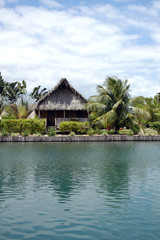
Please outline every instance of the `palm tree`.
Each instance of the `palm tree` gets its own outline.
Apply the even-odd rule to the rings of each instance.
[[[160,120],[160,105],[159,98],[158,100],[156,95],[154,98],[150,97],[151,98],[145,98],[140,96],[135,98],[134,98],[130,100],[130,105],[132,106],[133,110],[133,111],[137,116],[138,121],[143,123],[146,124],[149,122],[153,122],[158,121]]]
[[[139,128],[138,124],[136,120],[129,107],[130,96],[129,91],[130,85],[129,85],[127,80],[121,81],[123,80],[116,78],[118,77],[107,77],[107,78],[102,86],[98,84],[97,89],[98,95],[90,97],[89,102],[86,106],[87,111],[91,113],[95,118],[95,119],[92,124],[102,124],[105,128],[109,126],[114,127],[115,131],[116,134],[120,128],[120,127],[125,126],[127,125],[131,127],[135,125]]]
[[[7,116],[16,117],[14,118],[21,119],[25,119],[30,115],[34,108],[34,100],[32,98],[28,97],[25,95],[22,96],[18,99],[16,103],[10,104],[7,106],[6,107],[3,112],[2,115]]]
[[[40,85],[37,87],[35,87],[30,95],[30,97],[31,97],[36,100],[36,102],[40,99],[47,93],[46,88],[44,88],[41,90],[40,91],[41,86]]]

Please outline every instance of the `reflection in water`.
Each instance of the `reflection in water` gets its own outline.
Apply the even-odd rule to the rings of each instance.
[[[109,150],[112,151],[112,154],[108,154],[101,162],[100,168],[99,171],[100,179],[99,177],[100,187],[102,189],[113,196],[118,197],[119,195],[123,195],[125,190],[125,195],[128,194],[129,182],[128,184],[129,179],[128,172],[130,161],[130,156],[135,153],[134,152],[134,147],[126,146],[128,147],[123,150],[120,145],[118,145],[116,149],[114,148]],[[124,153],[126,157],[127,155],[127,159],[124,159]]]
[[[78,239],[83,236],[86,239],[106,239],[106,232],[109,239],[122,240],[127,235],[128,239],[142,239],[147,234],[154,239],[158,240],[160,236],[160,231],[157,230],[160,223],[159,219],[160,213],[160,206],[158,202],[160,195],[159,183],[160,179],[160,160],[159,162],[160,150],[159,143],[57,143],[15,144],[0,144],[0,212],[1,218],[0,223],[0,232],[2,240],[10,239],[14,238],[23,240],[24,239],[66,239],[64,240]],[[146,230],[150,228],[154,235],[150,235]]]
[[[110,144],[110,145],[100,143],[101,145],[97,143],[96,148],[91,144],[41,144],[34,145],[31,144],[26,147],[24,144],[17,145],[15,151],[14,144],[9,145],[13,153],[7,154],[1,160],[1,169],[0,188],[3,192],[4,184],[8,192],[12,193],[12,196],[17,193],[24,195],[25,191],[27,191],[27,184],[28,182],[32,183],[34,188],[38,189],[45,185],[49,185],[57,195],[60,202],[66,200],[72,196],[75,192],[85,188],[88,182],[92,181],[93,177],[99,187],[99,191],[103,191],[104,194],[112,194],[113,197],[118,197],[119,195],[128,194],[129,181],[128,172],[133,157],[136,153],[134,145],[129,144],[123,149],[119,143]],[[99,147],[99,151],[95,150]],[[29,152],[27,149],[29,146]]]
[[[44,148],[41,154],[42,157],[36,161],[36,166],[34,170],[35,181],[37,186],[37,182],[41,183],[43,178],[44,180],[49,182],[49,186],[53,188],[54,192],[57,194],[59,202],[63,202],[67,200],[72,196],[73,192],[78,191],[79,188],[82,188],[84,180],[85,180],[85,173],[82,157],[84,153],[82,149],[75,148],[74,149],[72,145],[70,146],[63,146],[63,151],[62,153],[61,148],[55,148],[54,149],[52,145],[50,145],[47,152],[45,152]],[[79,154],[76,153],[79,151]]]

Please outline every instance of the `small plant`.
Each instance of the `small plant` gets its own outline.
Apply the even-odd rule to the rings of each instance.
[[[75,132],[71,131],[69,135],[70,136],[75,136]]]
[[[3,136],[9,136],[10,135],[8,131],[7,133],[7,131],[2,129],[1,134]]]
[[[140,126],[138,124],[134,124],[131,126],[131,130],[132,130],[134,134],[138,134],[138,133],[140,130]]]
[[[107,130],[108,134],[110,135],[114,134],[114,130]]]
[[[90,129],[87,131],[87,135],[91,136],[95,133],[94,129]]]
[[[29,131],[28,130],[24,130],[22,133],[23,138],[24,137],[27,137],[29,135]]]
[[[128,135],[133,135],[133,131],[131,130],[129,130],[128,133]]]
[[[97,134],[102,134],[103,131],[100,129],[96,129],[95,132]]]
[[[52,127],[48,129],[48,136],[55,136],[56,134],[56,129]]]
[[[158,132],[159,135],[160,133],[160,122],[153,122],[152,124],[151,122],[151,127]]]
[[[11,136],[15,137],[17,135],[15,133],[11,133]]]
[[[103,131],[102,134],[104,136],[108,136],[108,132],[107,131]]]

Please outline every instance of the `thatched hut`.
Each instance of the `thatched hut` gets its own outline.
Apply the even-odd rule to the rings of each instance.
[[[45,118],[47,120],[46,122],[47,126],[53,126],[58,127],[60,122],[63,121],[78,121],[83,122],[88,120],[88,114],[86,110],[85,109],[85,105],[87,101],[80,93],[73,88],[67,80],[67,79],[64,78],[59,81],[57,85],[38,101],[37,105],[35,110],[37,115],[41,118]]]

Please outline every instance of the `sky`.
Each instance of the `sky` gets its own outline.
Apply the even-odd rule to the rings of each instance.
[[[156,95],[160,90],[160,0],[85,0],[83,1],[77,0],[0,0],[0,71],[4,80],[9,82],[26,80],[28,91],[39,85],[45,87],[49,90],[54,87],[61,78],[66,78],[76,90],[77,90],[86,98],[96,94],[96,88],[97,84],[102,85],[105,80],[108,76],[116,76],[122,80],[127,79],[131,87],[131,96],[143,96],[148,97]]]

